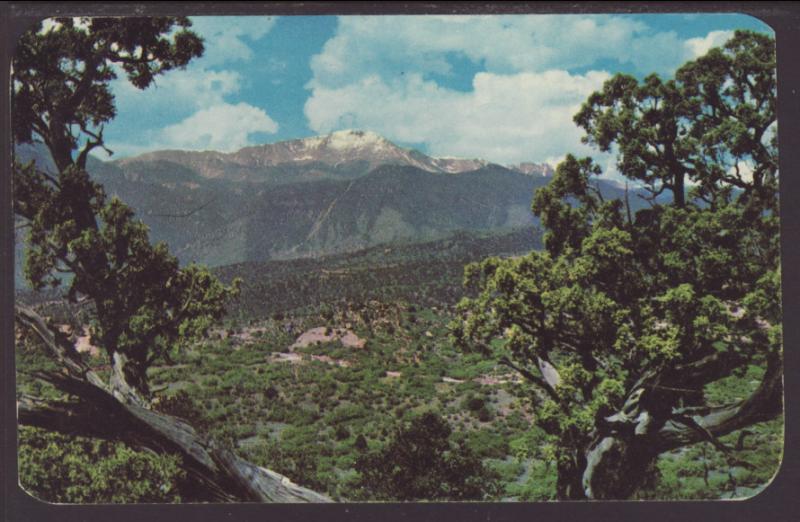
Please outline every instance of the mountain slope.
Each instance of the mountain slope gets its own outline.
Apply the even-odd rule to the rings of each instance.
[[[277,312],[293,314],[318,307],[322,303],[348,302],[353,303],[366,303],[372,300],[387,302],[402,300],[424,306],[454,305],[467,293],[463,285],[464,265],[492,255],[518,255],[540,247],[539,234],[532,228],[526,227],[504,234],[456,233],[447,238],[429,242],[397,243],[341,254],[310,259],[238,263],[217,268],[213,271],[227,284],[237,277],[243,280],[242,293],[233,305],[232,314],[244,318],[265,318]]]
[[[153,241],[165,241],[182,262],[194,261],[214,266],[243,262],[301,258],[344,253],[396,242],[418,242],[442,239],[460,231],[500,233],[537,224],[529,208],[535,190],[547,183],[552,172],[546,165],[525,163],[509,168],[479,160],[432,158],[420,152],[399,147],[372,132],[340,131],[329,135],[246,148],[234,153],[171,151],[158,151],[127,159],[106,162],[91,158],[87,170],[111,194],[131,205],[150,230]],[[44,148],[24,145],[16,149],[21,161],[34,160],[48,170],[53,169]],[[623,191],[608,182],[599,182],[605,197],[623,197]],[[638,207],[642,202],[633,196],[631,203]]]
[[[187,190],[187,184],[131,181],[107,171],[98,175],[108,190],[136,208],[141,219],[151,228],[154,239],[165,240],[182,260],[218,265],[247,261],[309,257],[346,252],[395,241],[423,241],[441,238],[461,230],[485,231],[510,229],[535,224],[529,206],[533,191],[546,181],[494,166],[457,176],[430,173],[413,167],[386,165],[377,168],[364,176],[349,180],[325,180],[277,185],[240,183],[202,182]]]

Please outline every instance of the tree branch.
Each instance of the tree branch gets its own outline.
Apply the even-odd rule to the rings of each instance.
[[[286,477],[248,462],[200,435],[188,424],[180,419],[144,408],[133,403],[126,403],[111,394],[106,384],[82,362],[76,352],[63,335],[57,335],[34,310],[17,305],[15,316],[19,323],[31,329],[45,345],[45,349],[63,365],[66,373],[42,373],[37,376],[79,400],[72,402],[47,402],[24,396],[18,400],[18,418],[20,423],[71,434],[78,434],[125,442],[135,447],[180,455],[192,483],[214,501],[293,502],[331,502],[328,497],[294,484]]]
[[[783,374],[780,354],[769,354],[766,371],[757,389],[746,400],[720,407],[710,407],[700,411],[693,408],[685,411],[697,413],[691,417],[702,430],[679,421],[673,420],[667,421],[658,433],[657,449],[661,452],[667,451],[686,445],[707,440],[706,432],[716,438],[756,423],[773,419],[782,413],[783,395],[782,378]],[[675,410],[674,416],[684,415],[684,410]]]
[[[520,366],[516,365],[507,357],[503,357],[497,361],[498,363],[506,366],[516,371],[530,382],[536,385],[546,392],[550,398],[559,403],[559,398],[555,391],[555,386],[551,386],[549,382],[542,378],[535,375],[528,370]]]
[[[84,380],[88,383],[103,390],[107,390],[107,386],[99,376],[87,365],[81,359],[76,349],[67,339],[65,335],[48,327],[44,319],[31,309],[16,303],[15,308],[15,320],[23,326],[33,331],[42,342],[46,351],[68,371],[70,375],[78,379]]]
[[[103,127],[101,126],[97,133],[92,132],[83,122],[78,122],[82,132],[94,139],[95,140],[88,139],[79,154],[75,162],[80,169],[85,170],[89,152],[99,146],[110,155],[114,153],[104,145],[103,132]]]

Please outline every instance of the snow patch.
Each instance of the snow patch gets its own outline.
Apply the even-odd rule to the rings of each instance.
[[[385,138],[371,131],[344,130],[334,132],[327,136],[327,146],[332,149],[337,150],[341,150],[371,148],[376,150],[385,149],[389,149],[389,144]]]

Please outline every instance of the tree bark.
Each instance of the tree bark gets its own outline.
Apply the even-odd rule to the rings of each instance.
[[[563,500],[585,500],[586,496],[581,481],[582,475],[581,473],[586,464],[584,456],[578,453],[569,458],[567,462],[559,462],[557,469],[556,494],[557,498]]]
[[[83,435],[125,442],[134,447],[180,455],[190,483],[197,495],[213,501],[278,502],[332,502],[329,497],[294,484],[287,477],[245,461],[213,441],[200,435],[188,424],[180,419],[148,409],[137,401],[107,385],[94,371],[83,363],[74,348],[63,335],[58,334],[46,325],[44,319],[30,309],[17,304],[14,317],[20,324],[32,330],[40,339],[51,356],[62,364],[63,371],[58,373],[42,373],[37,376],[79,400],[73,401],[51,402],[25,396],[18,399],[18,423],[71,434]]]
[[[729,451],[716,438],[748,426],[776,418],[782,413],[783,388],[782,383],[782,365],[780,355],[776,353],[768,355],[766,371],[757,389],[746,399],[726,406],[708,407],[670,408],[667,412],[645,399],[646,389],[638,386],[632,391],[622,409],[614,415],[607,417],[585,453],[586,466],[582,471],[583,491],[587,499],[627,499],[641,487],[657,457],[662,453],[700,442],[710,442],[724,451]]]
[[[136,404],[145,408],[149,407],[149,399],[150,395],[149,390],[145,376],[145,369],[131,360],[124,354],[120,352],[114,352],[111,357],[112,361],[111,367],[112,371],[109,381],[109,385],[111,393],[120,400],[126,403]]]
[[[649,444],[649,440],[630,439],[626,437],[609,435],[601,438],[586,451],[586,466],[583,471],[582,477],[583,493],[587,499],[628,499],[644,484],[648,472],[653,464],[657,455]]]

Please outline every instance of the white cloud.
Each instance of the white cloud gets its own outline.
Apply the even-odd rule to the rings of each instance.
[[[747,183],[751,183],[753,180],[753,175],[754,167],[751,161],[739,160],[736,164],[730,167],[727,173],[735,177],[737,176]]]
[[[201,108],[223,103],[226,98],[239,92],[242,79],[238,72],[227,70],[215,71],[197,67],[192,67],[185,70],[172,70],[156,78],[153,84],[145,90],[138,89],[125,79],[123,72],[118,73],[119,78],[113,82],[113,89],[117,102],[117,108],[120,113],[132,113],[144,118],[148,114],[159,115],[166,111],[187,113]]]
[[[253,52],[246,42],[259,40],[272,29],[276,21],[275,17],[249,16],[222,16],[220,17],[192,17],[193,30],[203,37],[205,42],[205,52],[202,60],[204,67],[213,66],[236,61],[250,61],[253,57]]]
[[[271,30],[277,20],[273,17],[192,17],[192,29],[204,39],[205,50],[203,56],[191,61],[186,68],[170,71],[157,77],[152,85],[144,90],[139,90],[128,82],[121,68],[117,68],[118,79],[111,84],[120,117],[109,125],[112,135],[124,128],[126,136],[110,140],[116,157],[162,148],[215,148],[219,150],[231,150],[249,144],[249,135],[255,132],[275,132],[278,126],[263,110],[243,103],[231,104],[247,79],[243,74],[223,66],[237,62],[252,62],[255,55],[248,44],[263,38]],[[164,129],[164,122],[180,121]]]
[[[580,131],[572,122],[572,116],[591,92],[600,88],[609,75],[602,72],[590,72],[584,75],[572,75],[564,71],[553,70],[540,73],[522,73],[507,75],[480,73],[474,77],[473,91],[465,93],[446,89],[416,74],[408,76],[403,84],[388,84],[375,75],[366,77],[356,83],[333,89],[317,87],[304,108],[311,128],[320,133],[351,127],[370,129],[396,140],[406,142],[426,142],[432,155],[475,157],[506,163],[564,155],[566,143],[575,152],[588,152],[588,148],[580,144]]]
[[[191,150],[201,150],[234,151],[251,144],[250,135],[257,132],[276,133],[279,127],[263,110],[244,103],[234,105],[228,104],[216,105],[199,111],[179,123],[164,128],[158,135],[156,148],[173,148]]]
[[[687,59],[693,59],[701,56],[707,53],[712,47],[719,47],[726,43],[734,35],[733,31],[713,31],[704,37],[692,38],[685,41],[684,46],[687,52]]]
[[[318,83],[330,86],[348,82],[353,72],[391,68],[396,65],[413,72],[448,73],[450,66],[445,58],[446,53],[460,53],[476,63],[483,63],[489,72],[506,72],[540,71],[554,68],[567,69],[589,66],[600,59],[612,59],[632,64],[644,73],[670,71],[690,56],[675,32],[653,33],[646,24],[629,17],[565,15],[505,16],[387,16],[341,17],[336,35],[326,43],[321,53],[313,58],[311,64],[314,75],[311,85]]]
[[[252,60],[254,54],[246,42],[258,40],[267,34],[274,25],[275,17],[194,17],[192,29],[204,39],[205,51],[201,57],[191,61],[185,69],[171,71],[157,77],[153,85],[144,91],[135,88],[125,78],[124,72],[118,67],[118,79],[112,84],[120,111],[148,109],[158,112],[168,109],[172,111],[186,111],[222,103],[224,99],[239,92],[243,80],[242,75],[235,71],[217,67],[231,62]]]
[[[726,40],[730,33],[716,30],[705,37],[683,40],[673,31],[657,32],[630,16],[537,15],[531,16],[402,16],[340,17],[337,32],[311,60],[312,78],[306,87],[312,92],[304,108],[311,129],[318,132],[357,127],[377,131],[394,140],[413,143],[424,142],[434,155],[478,157],[502,163],[559,158],[568,152],[598,156],[615,172],[609,158],[580,143],[581,132],[571,119],[590,93],[600,88],[609,74],[601,71],[584,71],[604,59],[630,65],[641,73],[671,74],[676,67]],[[435,76],[454,73],[450,60],[454,55],[465,57],[485,71],[474,75],[471,91],[461,92],[434,81]]]

